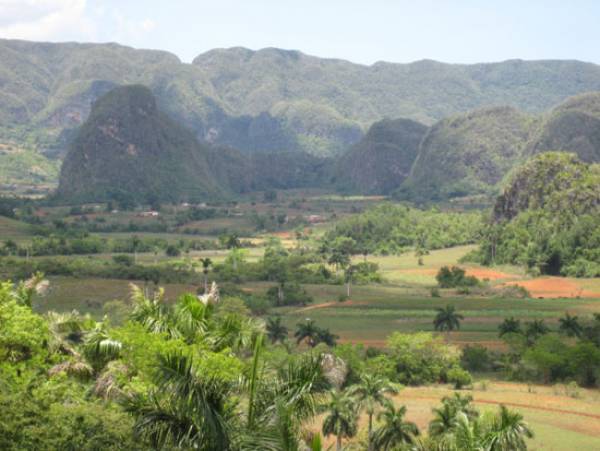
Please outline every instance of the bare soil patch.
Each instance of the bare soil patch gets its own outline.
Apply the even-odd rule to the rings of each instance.
[[[511,281],[504,285],[518,285],[523,287],[529,291],[532,297],[545,298],[575,298],[579,297],[586,298],[600,298],[600,292],[596,292],[584,289],[578,282],[570,278],[554,277],[543,277],[529,280]]]

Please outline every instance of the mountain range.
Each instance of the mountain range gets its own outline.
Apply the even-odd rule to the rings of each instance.
[[[144,85],[150,90],[160,115],[188,131],[189,148],[202,148],[201,166],[213,171],[205,182],[219,192],[242,192],[251,190],[332,184],[345,192],[393,194],[401,198],[433,200],[495,191],[511,168],[529,156],[547,150],[575,151],[584,161],[598,161],[600,154],[600,94],[587,93],[600,90],[600,66],[577,61],[512,61],[469,65],[446,64],[428,60],[405,64],[379,62],[369,66],[305,55],[299,52],[271,48],[255,51],[242,48],[216,49],[197,56],[191,64],[182,63],[173,53],[151,50],[139,50],[115,44],[40,43],[0,39],[0,175],[46,182],[57,180],[54,159],[63,160],[69,148],[82,143],[82,130],[96,100],[121,85]],[[25,151],[9,152],[14,147]]]

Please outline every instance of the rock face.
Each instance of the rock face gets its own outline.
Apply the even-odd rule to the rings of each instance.
[[[421,141],[427,130],[427,126],[408,119],[399,119],[395,120],[383,120],[372,125],[365,137],[340,158],[336,170],[336,184],[345,191],[358,192],[362,194],[388,194],[400,186],[409,174],[418,153]]]
[[[538,131],[528,149],[528,154],[532,155],[547,151],[564,151],[576,153],[581,160],[589,163],[600,162],[600,92],[595,92],[572,97],[554,109],[548,116]]]
[[[80,202],[127,198],[135,202],[169,201],[173,202],[182,200],[199,201],[219,195],[222,191],[208,169],[207,150],[197,142],[192,133],[177,124],[158,109],[155,98],[148,88],[137,85],[116,88],[95,102],[89,117],[80,129],[65,158],[62,168],[57,196],[63,200]]]
[[[442,120],[429,129],[421,144],[420,149],[409,176],[401,188],[401,194],[417,199],[436,200],[473,194],[492,192],[495,187],[514,166],[522,160],[524,149],[530,134],[534,118],[513,108],[507,107],[498,107],[476,111]]]
[[[495,222],[501,222],[511,220],[523,211],[542,209],[558,214],[575,216],[588,213],[600,206],[600,165],[589,165],[579,160],[575,154],[556,152],[547,152],[533,158],[512,173],[502,195],[498,197],[494,208],[493,215]]]

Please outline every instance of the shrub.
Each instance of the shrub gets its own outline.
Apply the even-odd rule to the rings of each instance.
[[[166,255],[170,257],[176,257],[181,255],[181,251],[180,250],[177,246],[173,245],[168,245],[165,251]]]
[[[440,288],[473,287],[479,285],[479,280],[473,276],[467,276],[465,270],[459,267],[455,266],[451,268],[444,266],[438,272],[436,276],[437,281]]]
[[[448,382],[454,384],[454,389],[460,389],[471,384],[472,382],[472,378],[469,372],[458,366],[455,366],[448,370],[446,377]]]
[[[488,349],[480,345],[468,345],[463,350],[461,358],[461,363],[463,367],[470,371],[484,371],[489,369],[491,364],[491,360]]]
[[[116,264],[126,266],[132,266],[134,263],[134,258],[128,255],[120,254],[121,255],[116,255],[112,257],[113,260]]]

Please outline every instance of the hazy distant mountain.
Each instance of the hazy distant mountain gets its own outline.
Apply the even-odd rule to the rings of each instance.
[[[432,126],[421,143],[418,155],[409,176],[404,183],[401,191],[411,198],[428,200],[489,193],[511,168],[523,160],[523,153],[536,119],[532,116],[510,107],[498,107],[479,110],[445,119]]]
[[[285,152],[244,154],[235,149],[198,142],[193,133],[175,122],[157,107],[156,100],[149,89],[140,85],[130,85],[115,88],[96,101],[87,120],[79,129],[67,153],[62,167],[57,197],[63,201],[78,202],[113,200],[137,203],[192,201],[207,201],[233,194],[259,190],[284,189],[326,185],[330,178],[332,161],[300,152]]]
[[[420,142],[429,127],[409,119],[398,119],[396,120],[382,120],[372,125],[363,139],[354,145],[350,150],[340,157],[336,169],[336,185],[346,191],[368,194],[387,194],[399,187],[409,174],[419,151]]]
[[[148,88],[137,85],[116,88],[95,102],[89,117],[80,129],[65,158],[62,168],[57,196],[63,200],[77,202],[113,199],[136,203],[160,201],[205,201],[222,195],[222,189],[209,171],[207,157],[208,151],[198,143],[192,133],[174,122],[157,108],[155,98]]]
[[[41,148],[63,148],[70,128],[81,125],[88,115],[91,102],[116,85],[137,83],[150,86],[161,108],[193,130],[197,137],[218,144],[230,145],[245,152],[264,151],[305,151],[318,155],[334,155],[358,141],[371,124],[386,117],[414,119],[428,125],[450,115],[492,105],[510,105],[529,112],[546,110],[571,95],[600,89],[600,66],[574,61],[510,61],[488,64],[461,65],[424,61],[407,64],[378,63],[368,66],[309,56],[296,51],[269,49],[255,51],[239,48],[213,50],[198,56],[192,64],[182,64],[175,55],[163,51],[137,50],[115,44],[53,44],[0,39],[0,137],[20,138],[33,136]]]
[[[600,92],[595,92],[576,96],[565,101],[550,112],[541,125],[528,149],[529,154],[534,154],[546,151],[557,150],[567,151],[576,153],[580,159],[586,162],[600,162]]]

